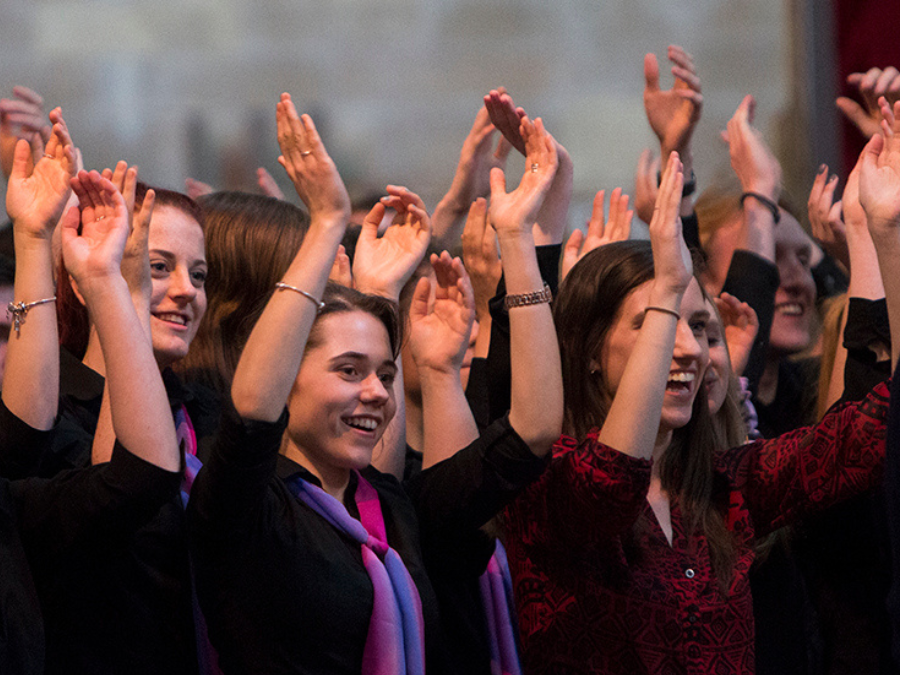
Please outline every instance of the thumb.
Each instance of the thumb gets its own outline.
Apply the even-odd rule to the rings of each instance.
[[[868,115],[861,105],[852,99],[845,97],[837,97],[836,104],[838,108],[844,116],[861,130],[865,130],[866,122],[870,119]]]
[[[426,276],[419,279],[415,287],[409,309],[410,322],[414,322],[419,319],[426,317],[428,313],[431,290],[431,280]]]
[[[10,176],[10,180],[22,180],[28,177],[29,173],[29,165],[32,159],[32,149],[27,139],[20,139],[16,144],[14,152],[13,164]]]
[[[644,58],[644,72],[646,89],[649,91],[654,92],[659,90],[659,67],[657,59],[655,55],[651,53],[647,53]]]
[[[502,169],[495,167],[490,171],[490,180],[491,196],[492,200],[507,195],[505,174]]]

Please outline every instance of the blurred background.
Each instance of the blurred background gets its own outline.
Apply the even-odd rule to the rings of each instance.
[[[700,191],[729,166],[727,149],[717,136],[746,93],[757,97],[757,122],[783,162],[787,191],[803,206],[817,164],[826,161],[835,169],[857,139],[840,125],[834,103],[847,71],[899,63],[895,38],[879,37],[900,24],[900,3],[871,0],[556,0],[154,0],[0,0],[0,96],[10,96],[14,84],[27,85],[44,95],[47,109],[60,104],[89,169],[111,166],[120,158],[139,165],[144,181],[181,190],[189,176],[222,188],[255,190],[255,168],[265,166],[295,201],[293,191],[278,163],[273,110],[282,90],[292,94],[299,110],[312,114],[353,195],[381,189],[388,183],[405,184],[422,195],[431,209],[450,184],[461,146],[485,92],[503,84],[531,116],[542,116],[549,130],[568,148],[575,164],[575,202],[571,221],[584,223],[595,190],[621,186],[631,193],[636,160],[644,146],[659,150],[644,118],[642,60],[647,51],[660,56],[665,89],[672,81],[664,62],[667,44],[680,44],[693,54],[703,85],[704,113],[695,140],[695,167]]]

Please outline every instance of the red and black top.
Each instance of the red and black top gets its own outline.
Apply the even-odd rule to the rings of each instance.
[[[819,424],[768,440],[757,441],[722,453],[717,462],[717,497],[738,546],[731,584],[724,595],[712,571],[708,543],[703,533],[687,533],[677,498],[671,501],[673,543],[670,547],[647,501],[651,462],[627,456],[598,442],[596,429],[581,443],[565,435],[556,443],[550,468],[506,510],[509,561],[516,590],[525,673],[576,673],[637,675],[643,673],[754,674],[754,625],[748,572],[753,561],[756,538],[868,488],[880,478],[884,459],[888,389],[881,383],[864,401],[832,410]]]

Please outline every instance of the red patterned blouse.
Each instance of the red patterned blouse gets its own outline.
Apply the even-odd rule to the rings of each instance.
[[[768,440],[759,441],[722,453],[717,466],[722,507],[738,548],[731,585],[724,596],[712,572],[707,541],[701,532],[687,537],[677,499],[671,505],[673,543],[670,547],[646,499],[650,478],[650,462],[630,457],[599,443],[596,429],[581,444],[565,435],[556,443],[550,468],[507,509],[508,551],[518,607],[525,673],[575,674],[754,674],[754,626],[748,572],[753,561],[755,538],[866,489],[880,478],[884,455],[888,389],[882,383],[862,402],[832,411],[817,425]]]

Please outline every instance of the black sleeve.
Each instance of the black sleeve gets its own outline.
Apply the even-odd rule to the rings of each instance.
[[[465,395],[478,429],[482,430],[490,424],[490,400],[487,373],[487,358],[472,358],[468,379],[465,391]]]
[[[549,463],[549,457],[537,457],[509,424],[509,420],[505,417],[491,424],[474,442],[451,457],[423,471],[404,486],[415,506],[418,514],[423,540],[433,537],[464,537],[487,523],[525,487],[538,477]]]
[[[505,290],[505,278],[501,276],[496,295],[490,302],[490,310],[492,321],[490,344],[486,367],[486,372],[489,401],[489,418],[486,422],[492,422],[506,415],[510,407],[511,395],[511,387],[509,317],[504,305]],[[535,248],[541,277],[549,286],[554,297],[557,295],[559,286],[559,269],[562,244],[555,244]]]
[[[827,298],[835,296],[847,291],[849,283],[849,279],[845,273],[833,258],[825,252],[823,259],[811,270],[811,272],[816,285],[817,295],[817,300],[821,301]]]
[[[54,431],[43,431],[32,428],[9,410],[0,397],[0,476],[10,480],[20,479],[36,475],[42,456],[48,449]]]
[[[843,343],[847,351],[847,359],[844,372],[844,390],[840,402],[862,400],[877,383],[886,380],[890,375],[890,361],[877,362],[876,355],[869,347],[874,343],[882,343],[890,352],[891,340],[885,299],[871,300],[850,297],[847,309],[847,318]]]
[[[890,618],[892,649],[894,655],[900,655],[900,455],[897,451],[900,447],[900,368],[894,374],[890,384],[890,404],[887,420],[887,429],[884,492],[887,510],[887,522],[890,544],[892,565],[891,588],[887,596],[887,607]]]
[[[745,250],[736,250],[733,254],[724,286],[722,290],[749,304],[756,312],[759,323],[759,330],[743,375],[748,379],[750,392],[755,396],[764,367],[774,312],[775,295],[780,283],[778,272],[776,265],[756,254]]]
[[[109,463],[64,472],[51,479],[31,478],[13,482],[11,488],[16,505],[18,522],[23,541],[28,551],[40,551],[41,556],[51,556],[82,537],[92,533],[126,533],[136,530],[151,520],[161,506],[177,495],[181,481],[181,472],[169,472],[132,454],[117,442]]]
[[[689,249],[702,251],[699,234],[699,222],[696,213],[692,212],[690,215],[681,217],[682,223],[682,232],[685,242]]]
[[[190,527],[199,535],[218,540],[241,540],[256,522],[263,508],[269,482],[275,474],[279,448],[287,417],[286,410],[278,421],[271,423],[241,419],[229,401],[222,413],[222,421],[208,461],[200,471],[193,485],[187,511]]]

